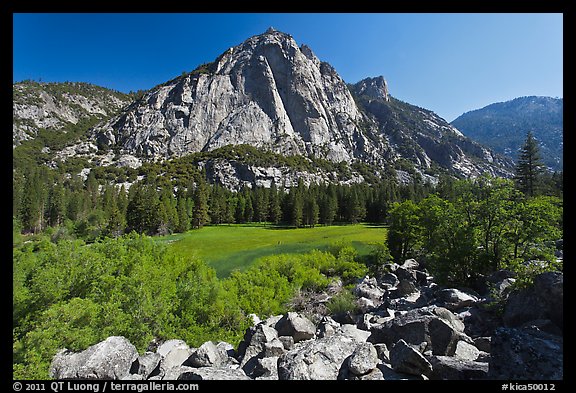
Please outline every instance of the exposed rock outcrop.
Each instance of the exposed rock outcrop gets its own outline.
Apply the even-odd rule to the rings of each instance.
[[[121,152],[150,160],[162,160],[202,151],[209,151],[228,145],[247,144],[286,155],[312,156],[338,162],[351,163],[356,160],[381,166],[392,163],[400,158],[409,159],[422,175],[434,162],[454,173],[468,176],[488,172],[493,174],[510,175],[511,163],[496,157],[488,150],[463,136],[458,130],[431,112],[393,99],[389,94],[387,84],[383,77],[367,78],[353,85],[347,85],[332,66],[319,60],[308,46],[299,46],[290,35],[274,30],[269,30],[227,50],[213,62],[149,90],[125,111],[93,129],[91,136],[103,149],[113,147]],[[402,179],[408,172],[397,174]]]
[[[102,120],[117,113],[122,108],[130,103],[131,99],[128,95],[86,83],[43,83],[29,81],[13,84],[13,146],[19,145],[22,141],[35,138],[41,129],[57,132],[66,132],[65,127],[72,125],[78,125],[81,121],[93,118]]]

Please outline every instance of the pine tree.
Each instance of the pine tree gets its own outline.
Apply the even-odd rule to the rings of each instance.
[[[155,187],[156,186],[137,183],[130,188],[130,200],[127,207],[126,219],[129,230],[134,230],[140,233],[155,234],[158,228],[160,219],[159,214],[159,208],[160,202]]]
[[[303,189],[304,188],[299,181],[299,186],[295,188],[291,188],[289,194],[288,198],[289,212],[289,223],[297,228],[301,226],[303,221],[304,206]]]
[[[246,201],[243,195],[237,195],[237,200],[235,212],[235,222],[239,224],[245,222],[245,211]]]
[[[177,201],[177,218],[178,216],[177,223],[176,232],[182,233],[187,231],[190,227],[190,220],[187,209],[187,200],[182,195]]]
[[[281,221],[282,217],[281,201],[281,197],[277,189],[275,184],[272,184],[270,191],[269,221],[273,223],[273,224],[277,224]]]
[[[313,228],[318,223],[319,217],[319,207],[314,195],[308,194],[305,201],[304,206],[304,215],[303,213],[305,224]]]
[[[529,196],[534,196],[538,190],[540,177],[544,169],[544,166],[541,160],[538,144],[532,134],[532,132],[528,132],[525,142],[520,151],[518,161],[515,170],[515,178],[517,186],[522,192]]]
[[[60,182],[58,182],[50,189],[48,197],[48,222],[50,226],[58,226],[62,224],[64,220],[66,209],[65,192],[64,188]]]
[[[209,213],[209,207],[208,203],[209,197],[209,189],[207,184],[205,180],[205,173],[203,172],[198,178],[197,184],[193,194],[194,205],[193,218],[192,217],[193,228],[201,228],[208,222],[210,218]]]
[[[43,179],[39,170],[31,169],[26,175],[23,191],[23,197],[21,205],[21,210],[20,214],[23,230],[27,232],[40,233],[44,228],[44,220],[45,198],[46,191],[44,185]]]

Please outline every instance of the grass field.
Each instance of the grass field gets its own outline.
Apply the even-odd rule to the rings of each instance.
[[[334,243],[342,241],[352,244],[361,256],[366,255],[371,251],[370,244],[381,243],[385,241],[387,231],[385,227],[359,224],[357,225],[331,226],[320,226],[313,228],[287,228],[271,226],[222,225],[205,227],[199,230],[193,230],[183,234],[177,234],[163,237],[162,241],[168,242],[170,248],[178,253],[197,255],[216,270],[218,277],[226,277],[235,269],[242,270],[249,266],[260,257],[285,253],[303,253],[314,249],[326,250]]]

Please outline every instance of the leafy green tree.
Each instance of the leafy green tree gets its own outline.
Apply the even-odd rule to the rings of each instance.
[[[401,262],[407,258],[415,256],[416,252],[419,248],[419,243],[421,239],[420,233],[421,229],[419,219],[419,212],[418,206],[411,199],[400,203],[395,201],[389,214],[390,224],[387,241],[390,252],[396,262]]]
[[[561,218],[562,213],[561,202],[557,197],[539,196],[516,203],[508,220],[506,236],[511,245],[512,252],[511,257],[507,260],[515,260],[520,259],[523,261],[531,259],[553,259],[553,240],[560,238],[562,236],[561,229]]]

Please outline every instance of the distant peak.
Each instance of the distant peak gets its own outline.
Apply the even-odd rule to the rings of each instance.
[[[266,30],[266,32],[264,33],[269,34],[277,32],[277,30],[271,26]]]
[[[383,76],[380,76],[372,78],[366,78],[355,84],[355,88],[358,95],[366,95],[372,98],[377,99],[382,99],[385,101],[389,101],[389,95],[387,82]]]

